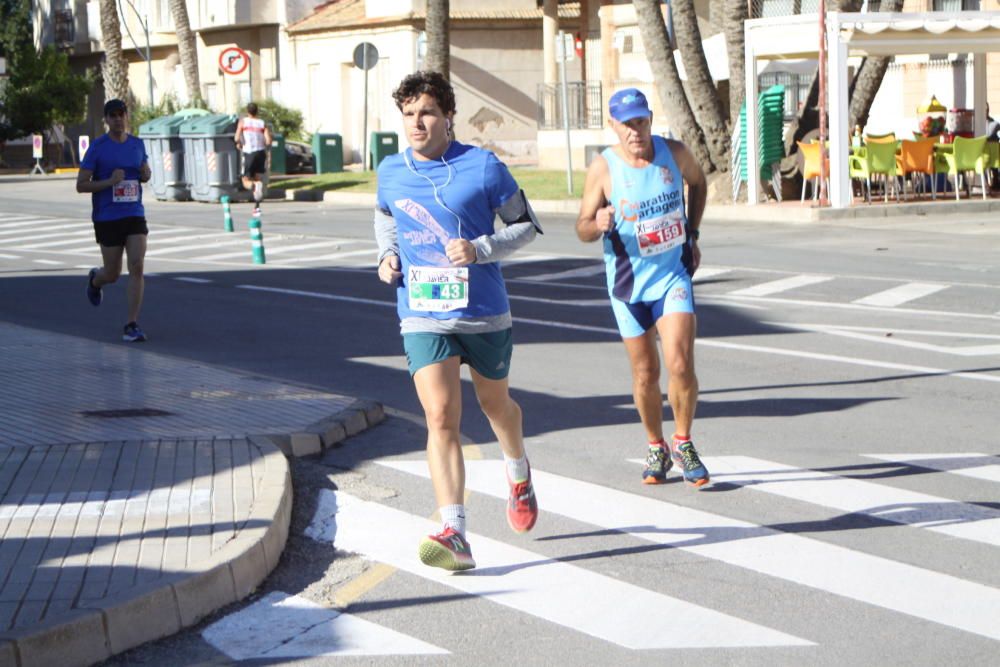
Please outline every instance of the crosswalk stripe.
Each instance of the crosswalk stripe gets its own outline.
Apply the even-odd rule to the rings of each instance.
[[[236,237],[222,237],[220,236],[218,240],[210,244],[203,243],[181,246],[177,246],[157,247],[151,250],[147,251],[146,256],[159,256],[176,253],[203,250],[211,250],[223,246],[243,244],[248,247],[247,253],[249,253],[249,239]]]
[[[62,265],[63,262],[51,260],[43,259],[34,259],[33,262],[46,265]]]
[[[10,243],[29,242],[45,238],[58,237],[66,237],[67,231],[55,232],[59,230],[77,229],[81,231],[93,230],[81,224],[78,223],[74,224],[68,224],[40,227],[34,230],[19,229],[15,230],[0,231],[0,236],[4,237],[4,243]]]
[[[0,258],[9,259],[20,259],[20,255],[12,255],[0,253]]]
[[[816,470],[799,468],[756,458],[740,456],[703,457],[715,483],[734,484],[755,492],[761,492],[925,529],[955,537],[1000,546],[1000,511],[925,494],[887,486],[871,482],[846,478]]]
[[[316,256],[309,256],[290,258],[278,260],[275,263],[294,263],[316,261],[325,261],[365,255],[371,256],[373,263],[377,256],[377,248],[373,247],[363,249],[344,252],[340,252]]]
[[[27,250],[49,248],[55,248],[61,246],[78,244],[89,238],[93,240],[94,236],[92,229],[91,231],[83,231],[75,233],[61,235],[64,239],[57,241],[48,241],[41,243],[33,243],[25,245],[12,246],[22,250]]]
[[[943,453],[918,454],[914,453],[882,454],[864,454],[863,457],[904,465],[911,465],[986,481],[1000,483],[1000,460],[997,456],[979,453],[958,453],[949,452]]]
[[[154,242],[156,245],[180,243],[204,239],[210,239],[214,238],[222,241],[239,238],[241,240],[246,240],[242,235],[237,237],[230,233],[217,232],[198,234],[190,234],[190,230],[183,230],[185,234],[179,234],[166,238],[162,238],[163,231],[157,230]],[[200,246],[196,245],[194,246],[188,246],[188,248],[196,248]],[[204,243],[199,247],[204,247]]]
[[[543,303],[548,303],[558,305],[584,307],[591,307],[598,306],[608,308],[611,304],[607,297],[595,299],[560,299],[540,297],[532,297],[520,295],[509,294],[508,299],[514,300]]]
[[[770,576],[988,637],[1000,640],[1000,590],[963,579],[750,523],[535,470],[532,474],[541,510],[607,529],[615,530]],[[502,461],[466,461],[466,489],[505,499],[507,494]],[[378,461],[382,465],[427,478],[428,474],[425,461]]]
[[[553,281],[571,278],[587,277],[605,273],[605,265],[603,264],[592,265],[551,273],[523,277],[522,280],[542,282]]]
[[[16,218],[12,218],[7,221],[0,222],[0,229],[14,228],[35,225],[46,225],[53,222],[61,222],[75,220],[72,218],[52,218],[33,216],[20,216]],[[78,224],[86,224],[86,222],[81,220]]]
[[[760,284],[750,287],[729,292],[728,296],[751,296],[755,297],[772,295],[801,287],[833,280],[833,276],[825,276],[804,274],[802,275],[792,276]]]
[[[914,282],[905,284],[881,291],[853,301],[852,303],[871,306],[892,307],[900,305],[919,298],[933,294],[948,287],[948,285],[941,284],[921,283]]]
[[[415,551],[422,537],[439,529],[436,523],[374,502],[365,501],[343,493],[324,490],[320,507],[328,507],[323,522],[313,524],[312,537],[333,541],[335,548],[362,554],[369,558],[557,624],[631,649],[811,645],[808,641],[555,560],[480,535],[468,534],[479,567],[461,576],[448,576],[442,571],[421,564]],[[503,469],[494,469],[503,484]]]
[[[705,267],[702,266],[698,267],[692,280],[696,283],[721,275],[732,272],[732,268],[716,267]]]
[[[333,241],[314,241],[309,243],[286,246],[267,246],[266,253],[269,256],[281,254],[294,251],[316,249],[336,245],[340,245],[343,243],[335,240]],[[210,261],[220,259],[225,259],[243,256],[249,254],[249,247],[247,252],[225,253],[199,257],[198,259],[205,261]]]
[[[412,655],[449,654],[446,650],[350,614],[322,606],[302,597],[274,591],[244,609],[226,616],[206,627],[201,633],[202,638],[231,659],[239,661],[284,658],[288,659],[327,656]]]

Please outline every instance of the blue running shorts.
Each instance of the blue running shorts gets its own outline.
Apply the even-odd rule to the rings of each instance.
[[[654,326],[657,320],[665,314],[676,313],[694,313],[694,300],[691,279],[686,275],[678,275],[668,283],[665,294],[659,299],[652,301],[644,301],[630,304],[611,296],[612,307],[622,338],[639,337]]]

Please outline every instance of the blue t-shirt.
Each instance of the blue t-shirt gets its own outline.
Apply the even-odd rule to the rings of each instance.
[[[448,286],[435,286],[428,281],[423,284],[425,291],[421,297],[417,284],[410,290],[411,276],[421,276],[426,282],[434,271],[453,267],[444,251],[449,240],[459,238],[470,240],[494,233],[496,210],[520,189],[506,167],[492,152],[473,146],[452,142],[441,159],[428,161],[414,159],[411,150],[386,157],[379,166],[377,204],[381,211],[395,220],[403,278],[397,290],[397,308],[400,318],[419,317],[446,319],[496,316],[509,312],[509,302],[499,263],[474,263],[464,268],[468,270],[467,293],[460,294],[468,300],[464,307],[441,311],[412,306],[433,303]],[[451,288],[456,286],[453,277],[448,277]]]
[[[95,181],[109,179],[115,169],[123,169],[126,177],[122,182],[98,192],[92,193],[92,221],[97,222],[116,220],[129,217],[144,217],[144,208],[142,202],[142,184],[140,180],[140,167],[148,158],[143,142],[132,135],[126,135],[125,142],[119,143],[110,138],[107,133],[96,139],[90,146],[80,164],[81,168],[91,170]]]
[[[661,299],[676,275],[691,275],[692,255],[684,203],[684,186],[681,173],[665,140],[655,135],[653,139],[654,155],[652,163],[642,168],[631,167],[609,147],[602,154],[608,164],[611,181],[610,204],[615,208],[613,229],[605,235],[603,243],[609,294],[627,304]]]

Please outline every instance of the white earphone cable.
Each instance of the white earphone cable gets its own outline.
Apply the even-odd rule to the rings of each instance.
[[[454,168],[449,164],[442,153],[441,157],[441,161],[446,167],[448,171],[448,176],[444,184],[439,187],[430,177],[425,174],[418,172],[410,160],[407,149],[404,153],[404,161],[411,172],[416,175],[421,177],[431,184],[435,201],[446,211],[452,215],[457,220],[457,237],[462,239],[462,222],[460,216],[457,214],[444,203],[440,192],[444,190],[451,182],[454,174]]]

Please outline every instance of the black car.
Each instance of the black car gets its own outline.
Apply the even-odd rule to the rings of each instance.
[[[315,160],[313,152],[310,145],[305,143],[294,141],[285,141],[286,173],[290,174],[301,173],[315,173]]]

